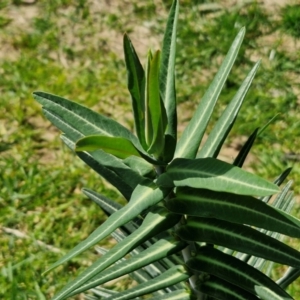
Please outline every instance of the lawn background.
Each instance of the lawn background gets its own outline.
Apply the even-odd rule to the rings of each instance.
[[[0,299],[48,299],[71,278],[96,259],[96,252],[92,249],[46,276],[40,276],[45,268],[87,236],[94,229],[102,223],[105,218],[98,208],[81,194],[81,187],[87,187],[123,202],[122,197],[108,184],[91,171],[63,145],[59,137],[60,133],[43,117],[40,106],[32,99],[32,91],[41,90],[60,95],[81,103],[120,122],[133,130],[129,95],[126,90],[126,74],[122,51],[122,38],[124,31],[129,34],[143,62],[149,49],[159,48],[168,11],[171,1],[153,0],[100,1],[78,0],[23,0],[0,0],[0,217],[1,234],[0,239]],[[176,66],[179,126],[181,133],[221,62],[239,28],[246,26],[246,37],[236,63],[220,97],[212,123],[232,97],[254,62],[262,58],[262,64],[234,128],[219,158],[230,162],[255,128],[263,126],[278,113],[277,117],[258,139],[245,167],[271,181],[289,166],[294,168],[289,178],[294,180],[295,195],[300,194],[300,134],[300,6],[292,1],[209,1],[181,0]],[[299,279],[288,289],[296,299],[300,299]],[[294,213],[300,218],[299,199],[297,195]],[[286,240],[299,250],[298,241]],[[278,277],[280,270],[275,269],[274,278]],[[115,289],[121,288],[119,284],[113,283]],[[106,246],[114,241],[106,240]],[[83,299],[82,295],[73,299]]]

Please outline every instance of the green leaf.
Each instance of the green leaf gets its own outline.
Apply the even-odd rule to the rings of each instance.
[[[177,241],[172,238],[168,240],[164,239],[160,240],[142,252],[127,259],[105,270],[94,277],[72,293],[68,295],[71,296],[87,290],[94,287],[105,283],[109,281],[139,269],[161,259],[179,251],[186,247],[186,243],[182,241]],[[94,263],[90,269],[97,268],[100,261],[99,259],[98,261]],[[130,239],[134,238],[131,235]],[[103,258],[106,260],[106,256]]]
[[[130,167],[130,168],[141,176],[142,176],[154,179],[156,176],[155,170],[153,165],[149,163],[145,160],[139,157],[135,156],[130,156],[123,160],[123,163]]]
[[[211,117],[214,107],[231,69],[235,60],[245,34],[245,28],[242,28],[235,39],[219,70],[205,94],[201,100],[199,105],[197,109],[190,122],[183,132],[181,137],[177,144],[175,155],[176,158],[195,158],[198,149],[208,123]]]
[[[159,75],[160,91],[166,110],[168,120],[168,124],[166,132],[169,145],[171,142],[172,148],[168,148],[168,156],[168,161],[172,159],[175,149],[177,137],[177,121],[176,102],[175,79],[175,66],[176,44],[176,33],[178,16],[179,6],[179,0],[174,0],[170,10],[163,41],[161,59],[160,70]]]
[[[106,237],[119,227],[125,224],[130,221],[137,216],[143,211],[161,201],[169,191],[160,189],[155,186],[152,181],[145,180],[145,181],[137,186],[132,195],[129,203],[121,209],[113,214],[101,225],[94,231],[90,234],[88,238],[83,241],[73,248],[71,251],[61,258],[48,269],[43,273],[46,273],[60,265],[68,261],[94,245]]]
[[[124,159],[130,156],[140,156],[139,152],[136,149],[133,145],[131,141],[128,140],[121,137],[112,137],[104,136],[95,135],[91,136],[87,136],[77,141],[76,146],[76,151],[94,151],[100,149],[121,159]]]
[[[222,246],[238,251],[260,257],[265,259],[299,268],[300,266],[300,252],[292,248],[273,238],[266,235],[251,227],[211,218],[200,218],[192,217],[187,219],[187,224],[179,228],[176,232],[182,240],[205,242]]]
[[[216,192],[208,190],[188,188],[185,187],[177,189],[176,198],[170,199],[166,201],[166,206],[170,211],[181,214],[185,214],[190,216],[194,216],[214,218],[241,224],[246,224],[281,233],[290,236],[300,238],[300,220],[288,215],[285,212],[278,210],[255,198],[250,196],[239,195],[221,192]]]
[[[141,144],[146,151],[147,148],[145,136],[145,101],[144,97],[145,81],[145,73],[134,48],[127,34],[124,35],[123,44],[128,82],[128,88],[131,95],[134,118],[137,135]]]
[[[150,238],[161,232],[166,230],[178,223],[180,217],[170,213],[162,207],[156,207],[153,211],[148,213],[144,221],[140,227],[130,235],[123,239],[105,254],[89,267],[84,270],[78,277],[66,285],[58,294],[54,296],[52,300],[59,300],[70,296],[69,294],[79,288],[85,283],[96,275],[122,258],[133,249],[137,247]]]
[[[122,205],[117,202],[106,197],[94,191],[89,189],[84,188],[83,187],[82,192],[87,196],[94,202],[98,205],[109,215],[110,215],[119,210],[123,207]]]
[[[142,151],[142,148],[137,138],[127,129],[116,121],[97,113],[79,104],[58,96],[42,92],[34,92],[34,97],[39,103],[43,105],[43,109],[50,112],[60,118],[62,120],[58,125],[63,122],[65,126],[63,131],[72,141],[75,133],[75,140],[79,139],[78,135],[75,131],[79,132],[82,136],[99,135],[122,137],[131,141],[138,149]]]
[[[275,293],[264,287],[260,286],[256,286],[256,290],[257,294],[260,298],[260,299],[269,300],[285,300],[294,299],[290,297],[281,297],[279,296]]]
[[[153,292],[173,285],[179,282],[186,281],[189,277],[188,273],[183,266],[176,266],[169,269],[164,273],[149,281],[141,284],[135,287],[131,288],[112,297],[106,298],[109,300],[124,300],[133,299],[140,296],[148,294]]]
[[[212,158],[204,158],[202,159],[175,159],[167,168],[166,173],[162,174],[157,180],[157,184],[162,187],[187,186],[195,188],[203,188],[216,191],[220,191],[244,195],[251,195],[262,196],[274,194],[279,191],[279,187],[257,176],[225,162]]]
[[[130,168],[119,159],[111,155],[106,153],[101,150],[89,152],[78,152],[76,153],[81,159],[98,173],[106,179],[112,184],[124,195],[126,199],[130,199],[131,194],[137,185],[145,179],[145,178],[141,176]],[[62,134],[61,138],[71,149],[75,149],[75,143],[66,136]]]
[[[260,63],[260,62],[256,63],[240,87],[238,91],[230,103],[226,108],[209,135],[203,146],[200,150],[197,156],[198,158],[213,157],[217,157],[222,146],[224,142],[234,123],[239,112],[241,106],[250,87]]]
[[[175,290],[177,291],[170,292],[161,296],[151,296],[152,300],[188,300],[192,299],[192,297],[190,293],[185,289],[181,289],[179,290]]]
[[[252,134],[251,134],[246,142],[242,147],[234,161],[233,160],[233,165],[240,167],[242,167],[256,139],[259,129],[260,128],[256,128]]]
[[[85,152],[78,152],[76,153],[78,157],[110,183],[118,189],[127,200],[129,200],[133,191],[137,184],[143,180],[144,178],[129,168],[119,160],[112,156],[105,153],[101,151],[91,153]],[[68,147],[73,150],[75,147],[75,143],[69,139],[64,135],[62,135],[61,138]],[[100,154],[97,152],[101,152]]]
[[[200,282],[197,288],[202,292],[216,299],[227,300],[257,300],[258,298],[252,294],[247,292],[240,288],[235,285],[229,283],[229,282],[225,281],[213,276],[211,276],[209,280],[202,282]]]
[[[197,252],[197,256],[190,259],[186,263],[189,268],[197,272],[201,271],[215,276],[229,282],[234,285],[237,285],[241,288],[255,295],[257,286],[263,287],[277,295],[278,296],[272,299],[292,299],[283,289],[267,276],[253,267],[230,255],[228,255],[218,250],[211,247],[201,247]]]
[[[148,57],[147,82],[147,124],[148,134],[146,134],[146,139],[149,147],[147,150],[148,153],[153,154],[157,157],[161,157],[162,152],[164,148],[164,134],[166,129],[167,123],[167,118],[165,108],[160,96],[159,85],[159,75],[160,53],[159,51],[156,51],[153,58]]]
[[[297,279],[299,278],[300,274],[300,269],[298,268],[289,267],[284,274],[280,279],[275,282],[279,285],[284,289],[285,289],[293,282]]]

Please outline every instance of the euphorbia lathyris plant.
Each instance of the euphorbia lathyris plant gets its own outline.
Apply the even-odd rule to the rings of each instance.
[[[232,164],[217,159],[220,150],[233,125],[259,65],[256,63],[223,113],[215,124],[203,146],[199,147],[219,95],[236,58],[245,33],[244,27],[240,30],[214,79],[201,101],[190,122],[177,142],[177,124],[174,62],[175,56],[176,28],[179,2],[175,0],[171,8],[161,51],[149,52],[145,68],[143,67],[128,36],[124,35],[124,49],[128,80],[128,88],[131,96],[136,135],[118,123],[85,107],[60,97],[41,92],[34,92],[35,99],[42,104],[46,117],[63,132],[62,139],[87,164],[117,188],[129,202],[124,206],[89,189],[83,189],[84,193],[102,208],[109,218],[86,239],[50,267],[47,272],[78,255],[111,234],[118,242],[114,247],[107,251],[101,248],[102,256],[76,278],[65,286],[53,299],[64,299],[90,289],[94,289],[96,299],[131,299],[150,294],[153,299],[293,299],[283,289],[297,277],[300,266],[300,253],[277,239],[279,234],[300,238],[300,221],[288,214],[292,197],[288,191],[290,183],[280,191],[279,187],[287,176],[290,170],[283,172],[273,184],[241,168],[259,132],[258,128],[249,138]],[[120,292],[110,291],[98,286],[128,273],[138,284],[131,288]],[[262,272],[266,260],[292,266],[277,284]],[[273,194],[277,194],[271,206],[268,202]]]

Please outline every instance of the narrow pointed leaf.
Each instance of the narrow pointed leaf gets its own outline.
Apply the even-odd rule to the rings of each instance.
[[[283,289],[267,276],[253,267],[230,255],[228,255],[218,250],[211,247],[201,247],[197,253],[197,256],[190,259],[187,263],[187,265],[191,270],[204,272],[215,276],[231,283],[232,284],[237,285],[241,288],[255,295],[256,295],[256,287],[259,286],[263,287],[268,290],[277,294],[276,299],[293,299]]]
[[[134,48],[127,34],[125,33],[123,41],[125,60],[127,70],[128,86],[129,91],[131,95],[134,118],[137,135],[142,146],[146,149],[145,130],[145,101],[144,96],[145,80],[145,76],[143,68],[141,64]]]
[[[120,293],[118,295],[108,298],[108,300],[112,299],[117,300],[125,300],[133,299],[140,296],[146,295],[153,292],[186,280],[189,278],[189,275],[183,266],[175,266],[164,273],[149,281],[141,284],[137,286]]]
[[[236,58],[244,36],[245,34],[245,28],[242,28],[235,39],[219,70],[205,94],[201,100],[199,105],[197,109],[190,122],[185,129],[179,141],[178,141],[175,153],[175,157],[184,158],[195,158],[201,141],[208,123],[211,117],[214,107],[231,69]]]
[[[123,206],[117,202],[110,199],[96,192],[89,189],[84,188],[83,187],[82,192],[87,196],[94,202],[98,205],[106,212],[110,215],[119,210],[122,208],[123,208]]]
[[[122,258],[129,252],[133,249],[140,245],[149,238],[175,225],[179,220],[178,216],[167,212],[166,210],[161,207],[148,213],[142,225],[135,231],[133,233],[122,240],[109,251],[95,262],[94,264],[86,269],[76,279],[72,281],[63,288],[57,295],[53,297],[53,300],[58,300],[63,299],[71,293],[77,289],[100,272]]]
[[[176,197],[166,201],[166,206],[170,211],[181,214],[185,214],[190,216],[194,216],[214,218],[240,224],[246,224],[281,233],[290,236],[300,238],[300,220],[288,215],[283,211],[276,209],[253,197],[220,192],[216,192],[202,189],[184,188],[177,189]]]
[[[284,300],[295,299],[291,297],[282,297],[278,296],[275,292],[271,291],[268,289],[264,287],[260,286],[256,286],[256,292],[260,299],[269,300]]]
[[[143,183],[138,185],[134,191],[131,198],[130,202],[125,206],[121,209],[116,212],[112,215],[101,225],[93,232],[91,233],[89,237],[74,247],[71,251],[61,258],[48,269],[45,273],[68,261],[81,253],[97,243],[106,237],[119,227],[125,224],[130,221],[137,216],[144,210],[161,201],[164,197],[169,191],[164,191],[158,188],[150,181],[146,181]]]
[[[93,136],[88,136],[81,139],[77,141],[76,146],[76,151],[89,151],[102,150],[107,153],[111,154],[121,159],[124,159],[130,156],[136,156],[140,157],[140,155],[136,148],[133,146],[132,142],[124,138],[120,137],[110,137],[106,136],[92,135]]]
[[[252,294],[247,292],[240,288],[235,285],[231,284],[228,282],[213,276],[212,275],[210,279],[199,284],[198,289],[199,290],[204,293],[214,298],[214,299],[229,300],[257,300],[258,298]]]
[[[179,290],[165,294],[161,296],[156,296],[150,298],[153,300],[188,300],[192,299],[192,297],[190,293],[186,290],[185,289],[181,289]]]
[[[161,259],[174,253],[176,253],[186,247],[186,243],[182,241],[168,240],[162,239],[148,248],[142,252],[136,255],[132,256],[126,260],[110,268],[105,270],[99,274],[94,277],[72,293],[68,296],[74,295],[87,290],[91,288],[102,284],[119,277],[139,269],[145,266]],[[98,260],[92,267],[96,268]]]
[[[166,110],[168,120],[168,124],[166,132],[167,136],[170,136],[169,141],[172,145],[173,149],[167,149],[171,152],[169,160],[170,158],[170,161],[173,156],[175,149],[177,137],[177,121],[176,102],[175,79],[175,66],[176,44],[176,33],[178,16],[179,6],[179,0],[174,0],[170,10],[163,41],[161,57],[161,61],[159,77],[160,87],[160,91]],[[171,140],[174,140],[173,145]]]
[[[300,274],[300,269],[298,268],[289,267],[288,269],[282,277],[278,280],[275,282],[279,285],[284,289],[285,289],[293,282],[297,279],[299,278]]]
[[[106,172],[107,168],[121,177],[121,181],[125,181],[128,186],[132,187],[132,191],[136,186],[137,184],[143,180],[143,178],[126,166],[121,160],[114,157],[100,150],[94,152],[90,154],[91,159],[89,159],[90,165],[95,167],[94,160],[101,165],[105,166],[105,168],[101,168],[99,165],[96,167],[98,171],[102,171],[100,175],[109,180],[110,178],[115,179]],[[79,139],[85,136],[85,132],[83,129],[87,126],[80,126],[80,118],[75,120],[79,122],[74,122],[74,126],[67,123],[64,118],[63,114],[59,115],[49,110],[44,109],[44,113],[47,118],[57,127],[65,134],[61,136],[63,140],[73,151],[75,148],[75,142]],[[119,187],[117,181],[110,182],[117,188]],[[83,155],[77,155],[81,158],[87,156]],[[89,130],[85,131],[89,132]]]
[[[252,134],[251,134],[246,142],[242,147],[237,156],[233,162],[234,167],[235,166],[242,167],[253,145],[256,139],[259,129],[260,128],[256,128]]]
[[[148,75],[147,80],[147,91],[148,99],[147,103],[148,107],[148,121],[151,128],[152,136],[150,141],[149,139],[149,147],[147,151],[148,153],[155,154],[156,157],[160,157],[162,153],[164,146],[164,135],[166,128],[167,124],[166,113],[165,108],[160,96],[159,85],[159,71],[160,57],[160,53],[161,52],[157,51],[150,62]]]
[[[209,218],[200,218],[192,217],[188,219],[187,224],[179,228],[176,232],[179,236],[181,238],[188,241],[194,241],[205,242],[222,246],[238,251],[260,257],[268,260],[295,267],[300,267],[300,252],[288,246],[277,240],[262,233],[257,230],[245,225],[234,224],[226,221]]]
[[[258,134],[258,136],[261,135],[270,124],[275,121],[275,119],[281,114],[279,113],[277,114],[270,119],[263,127],[259,129]]]
[[[203,146],[200,150],[197,156],[199,158],[212,157],[216,158],[224,142],[234,123],[239,112],[241,106],[250,87],[260,63],[260,62],[256,63],[240,87],[238,91],[219,119],[209,135]]]
[[[97,113],[79,104],[58,96],[42,92],[34,92],[34,98],[44,107],[42,108],[60,117],[62,122],[64,122],[70,129],[63,132],[72,139],[72,127],[78,131],[84,136],[94,135],[117,136],[130,140],[137,148],[142,151],[141,145],[136,137],[127,129],[116,121]]]
[[[279,187],[257,176],[225,162],[212,158],[198,159],[175,159],[167,168],[166,173],[162,174],[157,181],[158,186],[171,187],[187,186],[197,188],[203,188],[216,191],[230,192],[236,194],[247,195],[264,196],[273,194],[279,191]]]
[[[96,192],[89,189],[83,188],[82,191],[84,194],[101,207],[104,212],[109,216],[121,209],[123,208],[123,206],[116,202]],[[121,230],[126,233],[129,234],[135,231],[138,227],[139,226],[135,223],[136,219],[135,219],[131,222],[129,222],[120,227]]]

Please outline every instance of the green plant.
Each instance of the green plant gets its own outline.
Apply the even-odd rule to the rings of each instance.
[[[282,10],[282,26],[285,31],[291,35],[297,38],[300,38],[300,8],[299,4],[295,5],[289,5],[285,6]]]
[[[64,299],[93,288],[129,273],[138,284],[132,288],[118,292],[100,288],[94,289],[95,296],[90,299],[131,299],[152,293],[152,299],[293,299],[283,289],[298,277],[300,265],[300,253],[280,241],[279,234],[300,238],[300,221],[289,214],[293,201],[289,183],[280,191],[278,186],[285,180],[291,169],[286,170],[272,183],[246,171],[241,168],[256,138],[266,127],[256,129],[242,148],[232,165],[216,159],[220,150],[233,125],[259,65],[256,63],[198,151],[216,102],[236,58],[246,30],[241,28],[212,83],[203,97],[192,119],[177,142],[177,127],[175,77],[175,44],[179,1],[175,0],[171,8],[161,51],[149,52],[145,70],[142,66],[128,35],[124,35],[124,49],[128,78],[128,88],[132,99],[136,136],[117,122],[69,100],[43,92],[34,92],[35,99],[42,104],[46,117],[63,132],[62,139],[87,164],[118,189],[128,202],[124,207],[112,200],[89,189],[83,189],[84,194],[100,206],[109,218],[86,239],[50,267],[47,272],[78,255],[111,234],[119,243],[108,251],[99,247],[102,256],[76,278],[67,284],[53,299]],[[291,266],[287,273],[276,283],[269,278],[269,270],[265,270],[267,260]],[[272,195],[277,193],[274,201],[267,205]]]

